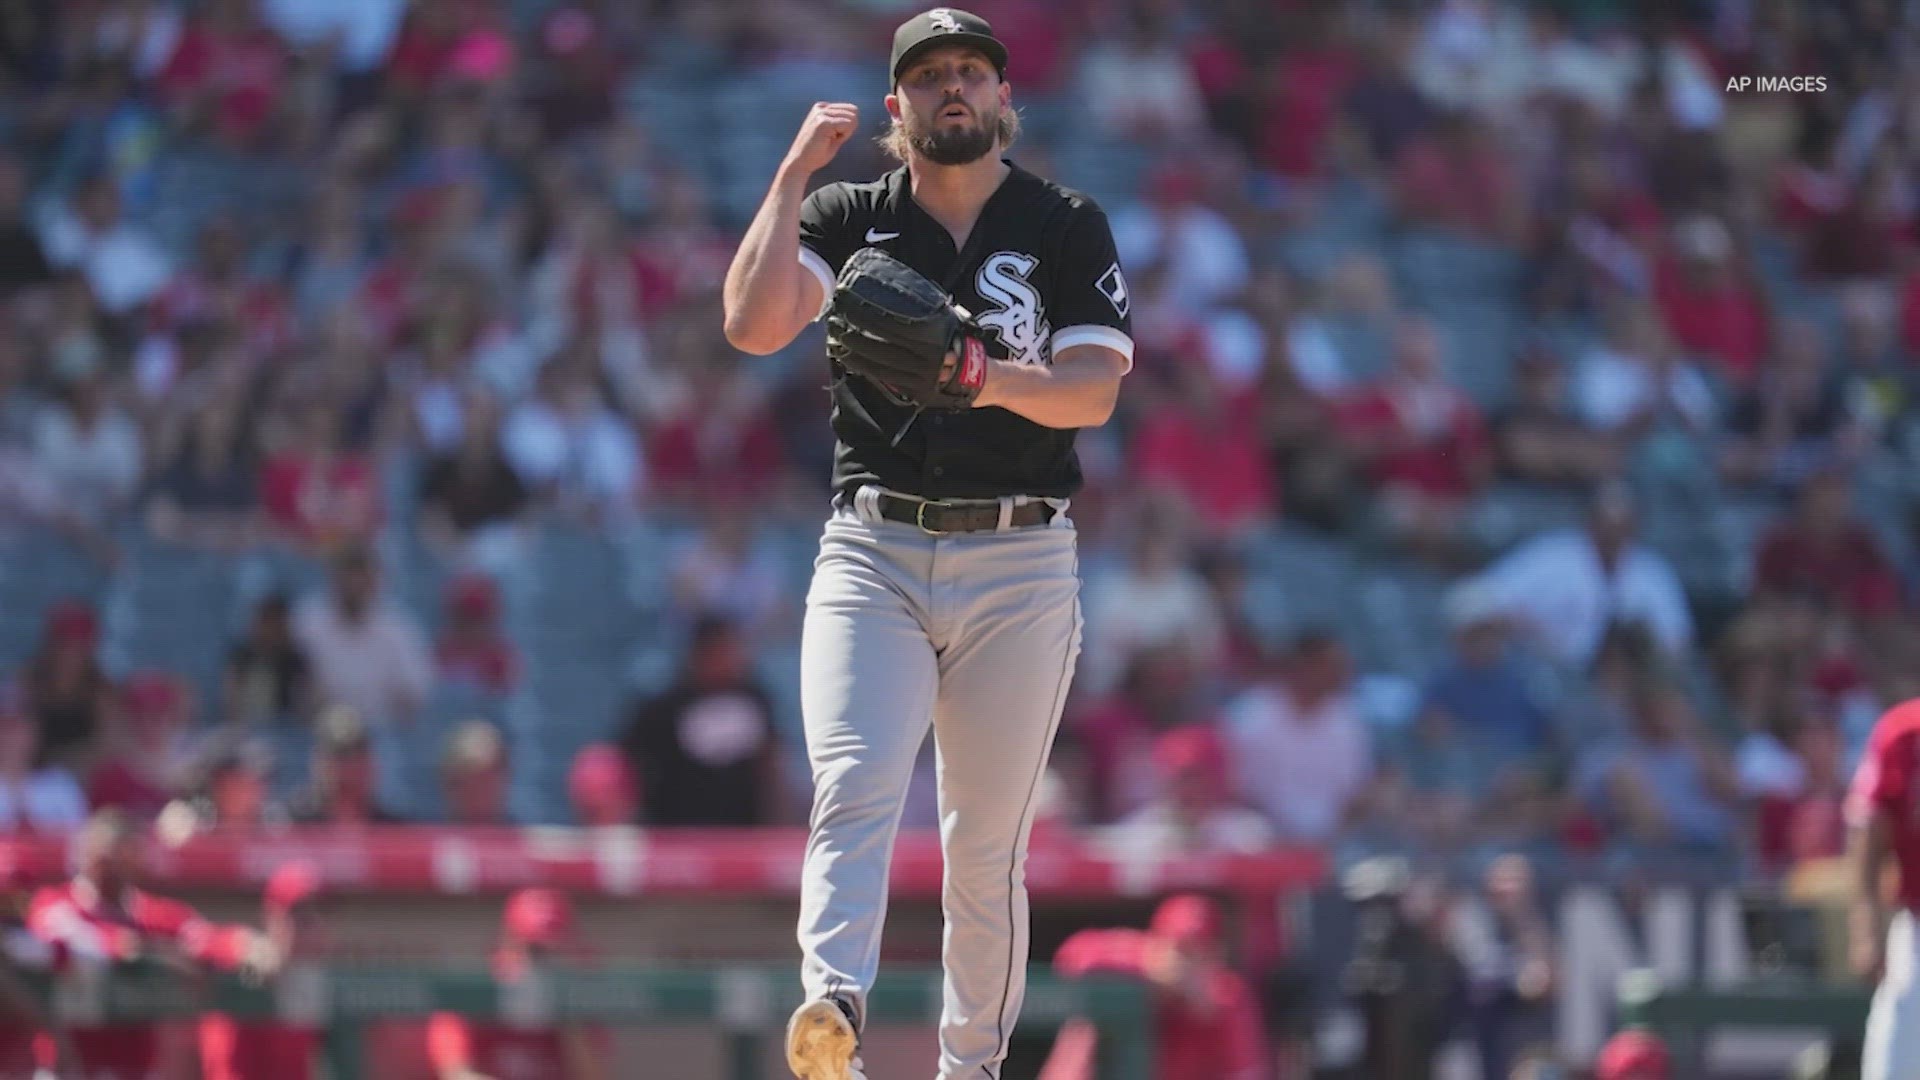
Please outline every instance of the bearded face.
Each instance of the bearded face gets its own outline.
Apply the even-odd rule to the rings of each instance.
[[[1011,142],[1006,90],[991,62],[975,49],[938,49],[903,72],[895,91],[899,110],[895,133],[908,149],[935,165],[956,166],[974,162],[993,152],[997,143]]]

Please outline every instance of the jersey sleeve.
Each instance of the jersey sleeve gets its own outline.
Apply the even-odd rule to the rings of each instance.
[[[472,1068],[472,1044],[471,1033],[464,1017],[453,1013],[434,1013],[428,1020],[426,1040],[430,1064],[438,1074],[445,1074],[451,1070]]]
[[[1135,345],[1131,336],[1131,298],[1107,217],[1098,207],[1088,201],[1075,207],[1065,233],[1052,295],[1047,298],[1048,318],[1053,327],[1050,351],[1055,355],[1074,346],[1090,344],[1108,347],[1125,357],[1128,371],[1132,365]]]
[[[1076,978],[1099,974],[1142,978],[1146,972],[1146,935],[1140,931],[1124,929],[1084,930],[1071,935],[1056,952],[1053,963],[1056,972],[1063,977]]]
[[[835,183],[818,188],[807,197],[801,207],[799,261],[821,284],[823,292],[822,314],[831,295],[841,266],[861,244],[857,242],[854,201],[846,184]]]

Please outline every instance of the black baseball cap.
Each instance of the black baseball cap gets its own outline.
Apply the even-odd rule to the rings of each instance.
[[[903,69],[928,50],[945,46],[966,46],[979,49],[989,58],[1003,78],[1008,58],[1008,48],[993,35],[990,24],[979,16],[956,8],[939,7],[916,15],[898,27],[893,38],[890,83],[896,84]]]

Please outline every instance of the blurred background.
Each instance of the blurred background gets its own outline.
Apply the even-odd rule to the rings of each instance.
[[[1766,897],[1818,898],[1843,839],[1838,803],[1872,720],[1917,689],[1920,96],[1911,5],[1900,0],[1382,0],[975,0],[1011,49],[1021,165],[1092,195],[1108,212],[1131,282],[1138,357],[1112,424],[1080,434],[1087,645],[1050,771],[1036,843],[1109,869],[1056,905],[1041,875],[1036,962],[1075,927],[1143,918],[1161,860],[1229,855],[1300,870],[1240,909],[1234,962],[1263,987],[1278,1072],[1359,1061],[1349,982],[1352,868],[1391,866],[1474,1003],[1435,1029],[1465,1076],[1587,1069],[1614,1024],[1607,980],[1634,955],[1673,976],[1743,970],[1760,946],[1715,952],[1715,919],[1750,937]],[[581,827],[646,826],[594,844],[580,892],[613,896],[659,875],[733,898],[728,933],[700,939],[701,912],[603,896],[597,917],[633,959],[704,948],[784,958],[808,785],[797,710],[797,624],[828,493],[827,373],[817,330],[768,359],[736,354],[720,335],[719,287],[734,244],[812,100],[854,100],[878,136],[890,29],[918,5],[873,0],[0,0],[0,824],[39,852],[100,805],[153,818],[178,853],[160,876],[219,905],[261,883],[258,837],[322,837],[374,948],[493,924],[496,896]],[[932,895],[897,912],[899,956],[937,956]],[[417,881],[395,882],[371,851],[400,834],[422,845]],[[863,137],[817,180],[871,178],[889,165]],[[1618,932],[1619,950],[1589,955],[1559,939],[1574,914]],[[909,846],[935,823],[929,749],[908,804]],[[1824,90],[1728,92],[1730,76],[1820,76]],[[1641,915],[1664,896],[1683,930],[1642,933]],[[1786,1050],[1727,1049],[1776,1076]]]

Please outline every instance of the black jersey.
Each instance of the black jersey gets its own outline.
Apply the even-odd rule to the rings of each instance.
[[[990,355],[1032,364],[1050,364],[1054,352],[1079,344],[1102,344],[1131,358],[1130,300],[1106,216],[1092,200],[1008,163],[1012,169],[983,208],[963,250],[956,251],[951,234],[914,201],[905,167],[869,183],[832,183],[813,192],[800,211],[801,260],[830,294],[839,269],[853,251],[878,246],[945,288],[987,331]],[[850,377],[834,364],[832,424],[837,440],[833,481],[836,493],[870,483],[929,498],[992,498],[1004,495],[1069,496],[1082,484],[1073,431],[1049,428],[999,407],[924,413],[896,404],[864,378]]]

